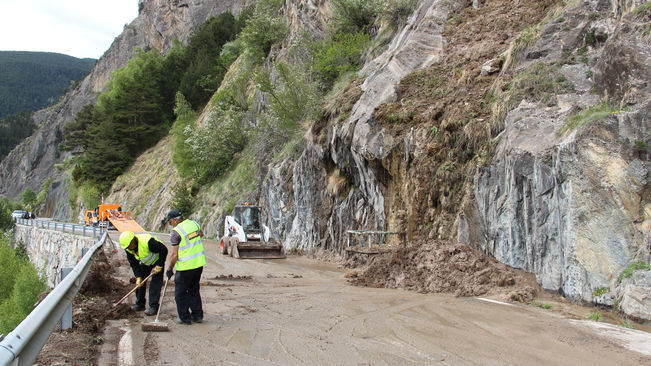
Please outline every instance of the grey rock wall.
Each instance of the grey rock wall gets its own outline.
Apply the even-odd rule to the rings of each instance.
[[[562,66],[558,71],[572,83],[575,91],[556,96],[555,102],[546,104],[524,101],[507,115],[505,129],[496,139],[496,152],[490,165],[479,170],[475,178],[474,190],[478,214],[469,211],[463,216],[458,235],[466,240],[474,239],[474,245],[508,265],[534,273],[544,289],[561,292],[573,300],[613,305],[616,297],[624,313],[649,320],[650,296],[641,296],[649,287],[648,276],[643,273],[636,274],[633,280],[618,283],[617,277],[630,263],[641,260],[648,264],[651,251],[648,182],[649,96],[650,62],[648,48],[642,45],[634,22],[626,21],[617,24],[613,19],[594,22],[580,21],[580,15],[603,8],[603,1],[585,2],[569,12],[568,16],[579,17],[577,24],[581,31],[564,31],[565,44],[581,45],[586,32],[602,32],[601,39],[587,53],[588,62]],[[554,25],[550,24],[542,29],[540,39],[531,47],[526,59],[518,67],[520,72],[535,62],[556,62],[558,58]],[[619,109],[564,133],[559,132],[571,115],[602,103],[606,98]],[[605,296],[594,296],[601,289],[607,289]],[[594,70],[594,77],[589,76],[588,70]]]

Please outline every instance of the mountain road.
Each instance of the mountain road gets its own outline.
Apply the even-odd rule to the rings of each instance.
[[[612,326],[607,332],[594,327],[587,321],[573,321],[536,307],[477,298],[458,298],[448,294],[422,294],[401,290],[350,286],[345,277],[346,271],[334,265],[299,256],[273,260],[247,260],[231,258],[218,253],[218,241],[206,240],[207,264],[204,268],[201,291],[205,316],[202,324],[177,325],[172,282],[169,287],[161,309],[160,321],[169,324],[169,332],[142,332],[141,323],[153,321],[153,317],[110,321],[98,361],[99,365],[217,365],[468,365],[551,365],[607,364],[634,365],[651,364],[651,337],[649,333]],[[131,275],[126,259],[119,258],[124,264],[117,269],[127,278]],[[169,235],[155,234],[168,244]],[[118,233],[110,235],[116,243]]]

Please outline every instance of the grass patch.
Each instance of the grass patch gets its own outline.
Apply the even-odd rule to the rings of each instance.
[[[627,320],[622,324],[620,325],[623,327],[629,329],[634,329],[634,328],[631,322]]]
[[[597,321],[598,322],[602,321],[603,317],[603,315],[599,312],[593,312],[595,313],[591,313],[588,317],[589,320]]]
[[[650,270],[651,266],[642,261],[638,261],[638,262],[633,263],[626,268],[622,272],[619,276],[618,279],[618,283],[622,283],[620,282],[625,278],[631,278],[633,274],[634,271],[641,270]]]
[[[578,113],[571,115],[567,120],[564,126],[558,131],[557,135],[561,136],[568,132],[576,129],[590,122],[597,120],[616,114],[618,110],[608,102],[606,100],[600,104],[578,112]]]
[[[651,2],[645,2],[633,10],[633,15],[636,16],[640,16],[645,17],[650,15],[651,11]]]
[[[552,305],[551,304],[547,304],[536,301],[532,301],[532,302],[528,304],[534,306],[541,308],[549,310],[552,309]]]
[[[563,75],[558,72],[560,66],[543,62],[539,62],[531,67],[527,70],[515,76],[513,80],[507,87],[504,95],[500,102],[497,103],[494,109],[494,122],[501,121],[505,119],[507,113],[517,107],[523,99],[531,102],[542,103],[549,106],[556,103],[554,96],[560,94],[568,93],[574,90],[573,84]]]

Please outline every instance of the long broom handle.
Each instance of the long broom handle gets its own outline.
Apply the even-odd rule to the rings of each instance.
[[[165,294],[166,292],[167,286],[169,282],[169,278],[168,278],[165,283],[164,290],[160,300],[159,305],[156,316],[155,321],[156,324],[158,321],[159,316]]]
[[[128,296],[134,292],[144,284],[148,280],[154,275],[154,273],[150,273],[141,283],[142,284],[138,285],[128,292],[124,297],[114,304],[113,303],[113,307],[117,306],[118,305],[124,301]]]

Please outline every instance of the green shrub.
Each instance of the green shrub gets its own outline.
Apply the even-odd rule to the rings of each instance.
[[[641,270],[651,270],[651,266],[648,264],[642,261],[637,261],[639,262],[635,262],[630,265],[625,269],[621,273],[618,278],[618,283],[622,283],[620,282],[625,278],[631,278],[633,274],[634,271]]]
[[[174,188],[173,193],[172,207],[175,209],[180,211],[185,217],[189,217],[193,212],[193,206],[194,200],[188,187],[185,183],[179,181]]]
[[[38,274],[36,270],[28,260],[21,256],[17,255],[15,251],[11,248],[4,235],[0,235],[0,333],[7,334],[13,330],[33,309],[34,305],[38,299],[38,295],[46,289],[43,279]]]
[[[274,145],[280,145],[292,138],[299,128],[301,121],[315,116],[318,110],[319,96],[315,83],[310,80],[308,73],[298,65],[279,62],[274,65],[275,82],[272,82],[270,73],[264,69],[260,69],[256,78],[259,88],[270,96],[269,111],[269,118],[265,119],[266,123],[265,137],[272,139]]]
[[[644,2],[644,3],[636,7],[633,11],[633,15],[637,17],[647,17],[651,11],[651,2]]]
[[[171,130],[172,135],[176,137],[172,159],[181,177],[186,178],[192,176],[195,172],[195,166],[193,160],[192,152],[189,144],[185,141],[193,129],[195,124],[196,115],[191,106],[180,92],[176,93],[176,105],[174,111],[177,118]]]
[[[279,14],[283,1],[279,0],[262,0],[257,3],[254,11],[251,17],[247,20],[246,25],[242,30],[239,37],[245,50],[250,53],[252,57],[258,61],[265,57],[269,52],[272,46],[282,41],[288,32],[289,28],[283,17]]]
[[[246,146],[247,136],[242,128],[243,113],[232,110],[216,109],[215,119],[208,121],[205,126],[197,127],[186,133],[184,142],[192,157],[194,176],[199,184],[208,184],[228,170],[236,159],[236,155]]]
[[[419,1],[417,0],[390,0],[384,2],[381,11],[381,17],[386,20],[392,25],[397,28],[401,27],[405,24],[407,19],[414,11],[418,5]]]
[[[333,14],[330,23],[332,34],[351,33],[364,32],[368,33],[370,27],[375,21],[381,11],[380,1],[376,0],[331,0],[330,2]]]
[[[360,66],[362,62],[361,57],[364,49],[368,44],[370,39],[368,35],[362,32],[358,32],[351,34],[344,34],[339,36],[334,39],[317,42],[311,47],[314,60],[314,69],[316,74],[323,83],[326,90],[330,88],[338,77],[350,71],[356,71]]]
[[[554,95],[565,93],[573,90],[573,84],[562,75],[557,73],[559,67],[541,62],[534,65],[528,70],[516,75],[508,92],[507,99],[507,109],[510,110],[514,108],[524,99],[533,102],[541,102],[547,104],[552,103]]]
[[[13,210],[11,203],[5,198],[0,199],[0,232],[5,230],[9,230],[13,225],[13,221],[11,217],[11,213]]]
[[[588,319],[599,322],[600,320],[601,322],[603,317],[602,314],[599,312],[593,312],[595,313],[591,313],[588,317]]]
[[[45,180],[41,186],[41,189],[38,194],[36,198],[36,202],[35,205],[37,206],[41,204],[44,200],[47,193],[52,183],[52,180],[53,179],[49,178]]]
[[[605,101],[599,105],[591,107],[569,116],[565,124],[558,132],[558,136],[561,136],[567,132],[575,129],[587,123],[607,117],[616,113],[617,109],[612,106],[609,102]]]
[[[35,192],[29,187],[26,187],[23,192],[22,195],[22,202],[28,209],[32,209],[37,197]]]
[[[552,305],[551,304],[547,304],[536,301],[532,301],[530,304],[530,305],[542,308],[549,310],[552,309]]]
[[[87,183],[83,183],[81,187],[79,187],[78,193],[81,197],[84,207],[91,208],[97,207],[101,202],[101,196],[102,192],[95,186]]]

